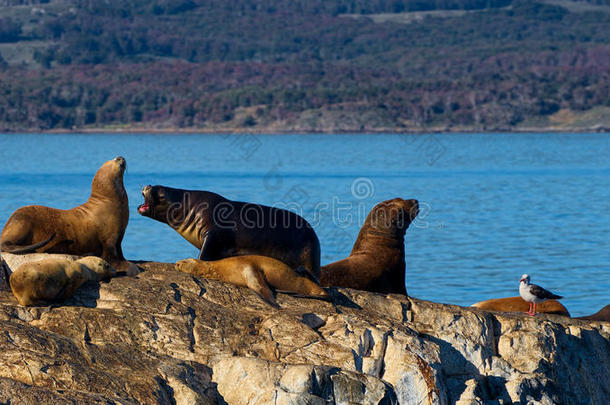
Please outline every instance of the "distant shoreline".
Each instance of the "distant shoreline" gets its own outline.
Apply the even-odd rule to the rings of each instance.
[[[438,134],[463,133],[583,133],[610,133],[610,127],[596,126],[592,127],[575,128],[555,127],[537,127],[499,128],[494,129],[469,127],[449,128],[440,128],[436,127],[424,128],[389,128],[348,130],[344,129],[329,129],[325,130],[301,128],[295,129],[261,128],[238,127],[234,128],[162,128],[146,127],[96,128],[57,129],[47,130],[22,130],[10,131],[4,130],[0,132],[4,134],[228,134],[256,134],[279,135],[312,134],[425,134],[433,133]]]

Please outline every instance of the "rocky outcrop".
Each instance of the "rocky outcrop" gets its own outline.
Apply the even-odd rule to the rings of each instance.
[[[278,294],[279,309],[268,306],[251,290],[178,272],[170,264],[142,263],[143,272],[135,277],[114,278],[108,282],[86,284],[68,302],[52,307],[19,307],[9,290],[0,292],[0,403],[76,403],[277,404],[416,404],[541,403],[602,404],[610,401],[610,386],[606,383],[610,370],[610,323],[577,320],[553,315],[530,316],[516,313],[491,313],[476,309],[433,303],[397,295],[376,294],[347,289],[330,289],[332,302]]]

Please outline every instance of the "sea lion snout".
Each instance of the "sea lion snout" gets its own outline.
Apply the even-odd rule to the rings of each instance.
[[[419,204],[417,199],[410,199],[406,200],[401,198],[395,198],[395,199],[383,202],[374,207],[372,211],[371,226],[378,230],[383,230],[393,232],[403,233],[419,213]]]
[[[184,259],[176,262],[175,265],[176,270],[188,273],[190,273],[195,266],[197,265],[198,261],[198,260],[191,258],[187,259]]]
[[[415,218],[419,213],[419,204],[418,200],[414,199],[405,200],[405,202],[407,207],[407,211],[409,212],[410,219],[411,221],[415,219]]]
[[[146,199],[149,196],[152,190],[152,186],[151,185],[147,185],[142,188],[142,194]]]
[[[138,209],[138,213],[142,215],[147,215],[150,213],[152,205],[151,192],[152,194],[152,187],[151,185],[147,185],[142,188],[142,195],[144,198],[144,203],[139,206]]]
[[[114,158],[114,161],[119,164],[119,166],[122,170],[126,169],[126,160],[122,156],[118,156]]]

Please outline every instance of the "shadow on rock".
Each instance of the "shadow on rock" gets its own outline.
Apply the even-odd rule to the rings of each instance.
[[[336,305],[358,310],[363,308],[357,304],[353,301],[346,295],[338,290],[334,287],[330,287],[326,289],[332,298],[332,302]]]
[[[463,400],[473,400],[477,397],[486,401],[490,400],[502,400],[506,403],[510,403],[511,399],[509,394],[505,387],[506,379],[494,376],[487,376],[480,374],[478,368],[464,357],[463,355],[448,342],[439,338],[426,334],[422,334],[421,337],[436,344],[440,350],[440,360],[450,396],[451,403]]]

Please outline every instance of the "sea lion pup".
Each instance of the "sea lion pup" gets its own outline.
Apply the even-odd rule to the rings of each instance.
[[[121,248],[121,244],[129,218],[128,198],[123,183],[123,177],[126,167],[126,160],[120,156],[105,163],[97,172],[93,178],[90,197],[84,204],[68,210],[63,210],[34,205],[20,208],[13,213],[5,225],[0,236],[0,247],[3,252],[16,254],[35,253],[63,253],[81,256],[91,255],[98,256],[110,263],[113,267],[126,270],[130,273],[137,272],[136,266],[126,261]]]
[[[409,225],[418,213],[418,201],[413,199],[406,200],[399,198],[380,202],[371,210],[360,231],[349,257],[322,267],[320,278],[320,285],[345,287],[376,292],[406,294],[405,275],[404,235]]]
[[[252,289],[268,303],[278,307],[269,285],[278,290],[296,293],[305,296],[329,299],[328,293],[310,279],[298,275],[287,265],[273,258],[256,255],[245,255],[232,257],[214,261],[203,261],[195,259],[187,259],[176,262],[177,270],[210,279],[218,280]]]
[[[38,261],[25,263],[10,275],[10,286],[13,293],[20,305],[28,306],[51,302],[64,300],[72,296],[75,290],[88,281],[98,281],[115,276],[115,269],[102,259],[94,256],[89,256],[75,261],[67,259],[55,258],[50,258]]]
[[[529,303],[524,300],[519,296],[511,297],[492,299],[476,303],[470,306],[488,311],[515,312],[527,312],[529,308]],[[537,305],[536,310],[540,313],[553,314],[557,315],[570,316],[570,314],[566,308],[566,307],[556,300],[551,299]]]
[[[137,208],[140,214],[167,224],[193,245],[200,250],[199,259],[208,261],[243,255],[260,255],[274,258],[286,264],[299,272],[308,274],[316,281],[319,274],[320,264],[320,244],[315,232],[305,219],[295,213],[282,209],[251,203],[232,201],[212,192],[184,190],[161,186],[148,186],[143,187],[142,193],[145,202]]]

